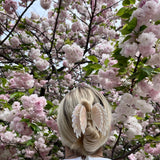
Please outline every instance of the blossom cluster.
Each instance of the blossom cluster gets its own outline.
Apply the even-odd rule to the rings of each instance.
[[[114,114],[113,112],[114,121],[115,125],[117,122],[120,122],[124,124],[125,128],[127,128],[126,134],[129,140],[133,139],[135,136],[136,135],[142,135],[143,127],[141,123],[136,119],[135,115],[138,115],[142,117],[147,113],[151,113],[153,110],[154,109],[152,105],[148,103],[144,100],[140,99],[137,97],[135,97],[128,93],[125,93],[121,98],[119,105],[116,108]],[[145,125],[144,127],[146,127]]]
[[[40,152],[41,156],[45,158],[45,159],[50,158],[48,155],[50,150],[52,149],[53,145],[47,146],[45,140],[43,136],[42,137],[43,133],[40,134],[42,135],[34,135],[35,128],[33,127],[35,126],[37,122],[46,124],[45,130],[48,132],[48,128],[46,127],[50,127],[53,131],[57,132],[57,126],[55,121],[51,118],[49,120],[46,116],[48,115],[44,112],[44,107],[45,107],[47,103],[45,98],[43,97],[39,97],[35,94],[33,94],[29,96],[22,96],[21,99],[21,103],[17,101],[15,101],[12,105],[12,110],[6,109],[5,110],[0,112],[0,118],[1,120],[9,122],[9,129],[11,130],[7,130],[7,127],[0,125],[0,135],[2,143],[1,143],[0,147],[5,147],[5,145],[10,145],[8,144],[13,143],[14,146],[18,143],[22,145],[23,145],[33,138],[32,136],[34,136],[34,148],[30,147],[26,148],[24,152],[26,158],[32,158],[35,154],[37,149]],[[8,157],[17,157],[18,159],[18,150],[13,150],[12,152],[12,145],[11,147],[0,155],[0,159],[4,157],[5,160]],[[5,153],[8,153],[7,157],[6,157]],[[20,134],[19,135],[18,137],[16,133]]]
[[[10,78],[9,82],[7,83],[9,83],[9,87],[13,89],[18,89],[16,88],[20,89],[18,88],[23,89],[29,89],[33,87],[34,85],[35,79],[34,81],[33,75],[28,74],[30,73],[22,72],[18,72],[12,71],[14,72],[9,73],[8,78]]]
[[[127,159],[134,160],[138,159],[143,160],[151,160],[158,157],[160,152],[159,147],[159,134],[160,130],[159,125],[160,81],[160,45],[159,41],[160,37],[160,26],[159,22],[160,18],[160,5],[158,0],[149,0],[133,1],[125,0],[119,5],[121,1],[113,0],[58,0],[54,1],[48,0],[42,0],[38,1],[41,7],[47,12],[47,16],[43,17],[43,15],[34,11],[28,15],[30,8],[37,1],[31,0],[3,0],[0,13],[0,33],[1,37],[0,44],[0,149],[0,159],[6,160],[31,159],[36,160],[43,159],[47,160],[54,159],[64,159],[64,151],[58,134],[56,121],[57,115],[57,108],[59,103],[68,92],[79,84],[84,85],[90,84],[104,95],[111,105],[113,113],[113,121],[111,134],[104,150],[104,154],[109,158],[114,159]]]
[[[72,46],[68,45],[63,46],[63,49],[65,53],[65,57],[69,63],[74,63],[79,61],[82,60],[83,56],[83,49],[79,47],[75,42],[74,44],[70,45]]]
[[[137,18],[137,24],[135,30],[136,32],[140,30],[140,27],[145,26],[147,27],[138,37],[133,34],[135,33],[131,33],[131,36],[132,38],[126,41],[119,46],[122,48],[121,53],[123,56],[128,57],[130,56],[134,58],[138,55],[140,54],[144,57],[148,57],[153,55],[157,53],[156,52],[155,46],[157,41],[159,37],[158,31],[160,26],[152,23],[155,22],[159,19],[159,5],[160,5],[158,1],[150,0],[152,1],[141,1],[138,9],[133,12],[131,18]],[[153,21],[151,24],[150,21]]]

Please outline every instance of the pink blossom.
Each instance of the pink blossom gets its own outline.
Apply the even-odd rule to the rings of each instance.
[[[12,88],[23,88],[28,89],[33,87],[34,83],[33,75],[27,74],[29,73],[17,72],[11,72],[13,73],[9,76],[13,76],[14,77],[10,79],[9,82],[9,87]]]
[[[40,80],[40,84],[43,86],[49,81],[46,80]]]
[[[30,150],[28,147],[26,150],[25,148],[25,157],[30,158],[32,158],[34,156],[35,152],[34,150]]]
[[[29,57],[34,60],[34,59],[37,60],[41,55],[40,50],[39,49],[31,48],[31,52],[29,52]]]
[[[71,81],[72,76],[70,75],[72,74],[66,74],[64,77],[66,80]]]
[[[152,32],[148,32],[150,33],[143,33],[139,36],[137,40],[140,44],[140,45],[144,47],[149,47],[147,48],[152,47],[155,45],[155,44],[157,40],[157,39],[154,33]]]
[[[1,134],[1,140],[6,143],[8,143],[12,142],[14,138],[16,135],[15,133],[14,135],[14,133],[10,131],[6,131],[5,133]]]
[[[151,56],[151,57],[147,62],[148,65],[155,66],[159,66],[160,64],[160,54],[154,54],[152,55]]]
[[[0,102],[2,100],[9,101],[9,95],[7,94],[1,94],[0,97]]]
[[[143,113],[148,113],[152,112],[154,108],[153,107],[151,104],[145,102],[147,101],[144,100],[136,100],[136,103],[135,104],[138,109]]]
[[[41,17],[39,15],[34,12],[31,12],[31,19],[36,20],[34,19],[39,19]]]
[[[137,26],[139,27],[143,25],[146,25],[147,24],[149,20],[148,21],[148,17],[146,17],[144,10],[141,8],[139,8],[134,11],[133,12],[131,18],[132,20],[133,17],[137,18]]]
[[[20,44],[20,42],[18,38],[14,36],[14,37],[11,38],[10,41],[11,46],[14,48],[18,47]]]
[[[40,58],[38,58],[35,63],[36,66],[38,70],[43,71],[47,69],[48,69],[49,65],[49,62],[47,60]]]
[[[140,44],[139,46],[139,50],[143,57],[146,57],[150,56],[155,53],[156,50],[154,50],[156,49],[150,46],[144,46]]]
[[[125,43],[121,45],[122,49],[120,53],[121,53],[122,56],[129,57],[129,56],[134,57],[136,54],[138,50],[138,46],[137,43],[133,42],[125,42]]]
[[[40,0],[40,4],[42,8],[46,10],[49,9],[52,2],[51,0]]]
[[[0,11],[0,21],[3,23],[6,19],[7,15],[6,17],[5,12]]]
[[[12,104],[12,107],[13,109],[18,111],[18,109],[19,111],[21,107],[20,102],[16,101]]]
[[[58,127],[56,121],[53,119],[48,119],[50,120],[46,120],[46,122],[47,126],[51,128],[53,130],[58,131]]]
[[[119,77],[115,76],[117,75],[117,73],[114,69],[110,69],[106,71],[104,71],[100,69],[98,73],[99,78],[99,82],[102,86],[104,88],[107,90],[108,90],[115,87],[119,86],[120,82],[120,81]]]
[[[20,140],[21,143],[27,142],[29,140],[33,138],[31,136],[23,135]]]
[[[65,57],[69,63],[74,63],[78,61],[82,60],[83,56],[83,49],[79,47],[76,43],[72,44],[71,46],[69,45],[65,45],[63,48],[63,49],[65,53]]]
[[[139,7],[142,8],[146,3],[146,2],[150,1],[154,2],[159,3],[159,0],[141,0],[139,4]]]
[[[96,55],[101,55],[102,57],[102,54],[110,54],[114,49],[114,48],[111,44],[110,42],[106,41],[102,41],[102,42],[97,45],[96,45],[95,49]]]
[[[83,31],[83,28],[80,22],[78,21],[72,24],[72,31],[75,32],[79,31]]]
[[[12,121],[12,120],[14,117],[14,112],[9,110],[8,108],[4,108],[4,110],[1,110],[0,113],[0,119],[4,121],[8,121],[8,122]]]
[[[152,17],[156,14],[157,10],[158,9],[160,9],[156,7],[158,6],[157,3],[154,1],[148,1],[143,5],[142,9],[144,10],[146,16]]]
[[[61,22],[61,23],[66,21],[68,14],[69,13],[64,10],[61,10],[59,17],[59,22]]]
[[[159,143],[154,146],[156,147],[151,147],[150,144],[146,144],[144,147],[144,151],[151,154],[151,155],[155,155],[155,156],[160,154],[160,143]]]
[[[128,156],[129,160],[137,160],[137,158],[133,155],[135,154],[131,154]]]
[[[18,7],[17,6],[17,2],[12,0],[5,0],[5,3],[3,3],[3,6],[7,13],[10,14],[14,13],[17,9]]]
[[[160,33],[159,32],[160,28],[160,24],[158,25],[152,25],[154,24],[150,25],[146,28],[148,29],[145,29],[145,32],[151,32],[155,34],[153,35],[157,36],[155,37],[159,39],[160,37]]]
[[[132,139],[136,136],[134,135],[142,135],[142,127],[140,123],[138,123],[137,119],[134,117],[129,116],[127,120],[124,125],[126,129],[127,128],[129,130],[126,131],[127,137],[127,138],[131,140]]]

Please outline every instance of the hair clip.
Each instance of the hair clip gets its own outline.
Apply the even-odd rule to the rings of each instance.
[[[85,130],[87,126],[87,120],[91,120],[93,121],[93,125],[103,134],[101,135],[106,135],[106,132],[108,128],[107,122],[108,120],[107,112],[106,111],[100,103],[97,103],[92,106],[91,107],[91,111],[89,112],[88,113],[84,105],[80,104],[77,105],[74,110],[72,116],[72,126],[77,138],[81,137],[81,133],[85,134]]]

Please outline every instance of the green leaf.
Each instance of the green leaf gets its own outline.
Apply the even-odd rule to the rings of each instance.
[[[142,25],[140,28],[140,32],[141,32],[148,27],[146,25]]]
[[[160,125],[160,122],[155,122],[152,124],[156,125]]]
[[[24,95],[26,94],[22,92],[16,92],[12,94],[11,93],[10,99],[15,98],[19,98],[23,96]]]
[[[116,48],[113,53],[115,54],[111,55],[117,60],[118,60],[118,63],[112,66],[120,69],[118,70],[119,74],[123,74],[127,71],[126,70],[127,67],[129,63],[128,60],[130,59],[123,56],[120,54],[121,50],[121,48]]]
[[[91,74],[94,70],[99,70],[102,66],[99,64],[88,64],[87,66],[83,67],[83,71],[84,69],[86,71],[86,75],[84,76],[87,76]]]
[[[118,11],[116,15],[121,17],[124,13],[125,15],[125,13],[128,9],[124,7],[122,8]]]
[[[109,59],[106,59],[104,62],[104,63],[107,68],[109,61]]]
[[[4,78],[0,78],[2,84],[5,89],[7,87],[5,86],[7,82],[8,81]]]
[[[96,56],[92,55],[88,56],[87,58],[93,62],[98,63],[98,60]]]
[[[46,104],[45,109],[49,110],[50,109],[54,106],[52,102],[48,100],[47,101],[47,106]]]
[[[142,136],[140,135],[135,135],[135,139],[142,139]]]
[[[144,138],[147,140],[160,141],[160,137],[155,137],[148,135]]]
[[[116,15],[122,18],[126,18],[124,19],[129,18],[130,18],[130,17],[132,14],[135,9],[136,11],[136,7],[130,8],[122,7],[117,13]]]
[[[130,5],[130,0],[124,0],[122,4],[123,6],[127,6]]]
[[[65,44],[67,44],[72,45],[74,41],[72,41],[68,38],[69,39],[65,40]]]
[[[129,78],[132,79],[134,78],[138,80],[136,81],[139,82],[144,79],[144,78],[149,77],[153,74],[154,74],[154,69],[153,68],[149,66],[146,66],[142,68],[139,68],[137,72],[131,75]]]
[[[34,93],[35,89],[36,88],[32,88],[28,90],[28,92],[30,95]]]
[[[85,77],[89,76],[94,70],[95,69],[89,68],[86,72]]]
[[[92,64],[91,68],[95,70],[99,70],[102,66],[99,64]]]
[[[31,139],[27,141],[26,144],[28,146],[34,146],[34,141],[35,140]]]
[[[32,127],[31,128],[34,132],[35,134],[40,131],[40,130],[39,126],[34,123],[30,123],[29,125],[28,123],[28,127]]]
[[[21,24],[18,24],[18,28],[21,29],[25,29],[26,27],[23,23],[19,23]]]
[[[160,20],[159,20],[155,22],[155,26],[156,25],[160,24]]]
[[[48,114],[49,112],[49,116],[55,115],[56,111],[56,110],[58,107],[59,106],[55,106],[51,108],[50,107]]]
[[[21,122],[26,122],[27,124],[30,123],[30,119],[28,119],[22,118]]]
[[[135,0],[130,0],[130,4],[135,4]]]
[[[129,23],[125,25],[124,26],[122,30],[121,31],[122,34],[125,35],[131,33],[135,28],[137,24],[137,18],[134,17],[130,22],[129,20]]]
[[[99,64],[89,64],[86,66],[82,68],[86,71],[89,69],[97,70],[101,68],[102,66]]]
[[[123,41],[124,42],[131,38],[131,35],[128,35],[128,37],[127,35]]]
[[[138,115],[133,116],[138,120],[144,120],[144,118],[143,117],[139,117]]]

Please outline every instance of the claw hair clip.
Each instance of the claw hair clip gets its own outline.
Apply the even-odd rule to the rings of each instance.
[[[92,121],[94,126],[105,136],[108,128],[107,122],[108,120],[107,112],[106,111],[100,103],[97,103],[91,106],[89,111],[87,111],[86,107],[82,104],[78,104],[75,108],[72,114],[72,125],[74,132],[75,133],[77,138],[81,137],[81,133],[85,134],[85,130],[87,126],[87,121]]]

